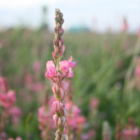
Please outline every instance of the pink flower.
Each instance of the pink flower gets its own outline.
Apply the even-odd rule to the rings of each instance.
[[[16,96],[14,91],[13,90],[9,90],[7,94],[0,94],[0,103],[4,108],[8,108],[12,107],[12,106],[16,100]]]
[[[46,77],[56,83],[58,83],[59,82],[61,77],[59,73],[57,71],[55,67],[55,65],[53,61],[49,61],[46,63],[46,67],[47,71],[45,74]]]
[[[82,135],[82,140],[87,140],[92,139],[95,135],[95,131],[93,130],[91,130],[87,133]]]
[[[81,111],[77,106],[73,106],[72,111],[74,115],[75,116],[76,116],[80,115]]]
[[[97,98],[93,98],[90,100],[90,104],[91,110],[93,108],[97,108],[99,104],[99,99]]]
[[[140,76],[140,66],[138,65],[135,70],[135,74],[138,76]]]
[[[16,140],[23,140],[19,137],[17,137]]]
[[[66,61],[66,60],[60,62],[60,69],[62,72],[62,78],[66,78],[66,77],[70,78],[73,77],[73,73],[72,68],[74,68],[76,66],[76,62],[71,62],[72,60],[72,55],[69,60],[70,61]]]
[[[137,127],[136,126],[133,130],[133,134],[136,139],[139,135],[139,128]]]
[[[39,61],[37,61],[33,63],[33,67],[32,65],[34,71],[37,72],[40,70],[41,66],[41,62]]]
[[[23,140],[19,137],[17,137],[15,140]],[[14,140],[13,138],[9,138],[8,140]]]
[[[11,109],[10,107],[9,114],[13,116],[19,116],[17,117],[21,116],[22,113],[20,108],[18,107],[12,107]]]

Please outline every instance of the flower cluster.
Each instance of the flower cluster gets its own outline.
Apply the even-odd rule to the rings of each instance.
[[[49,79],[54,82],[52,89],[54,93],[56,99],[57,100],[53,102],[52,106],[54,110],[55,114],[53,115],[53,119],[55,123],[55,124],[58,129],[55,135],[57,135],[56,136],[55,140],[67,140],[68,138],[66,134],[65,133],[66,114],[66,111],[65,106],[62,101],[64,100],[65,95],[68,88],[68,83],[65,82],[64,79],[67,78],[73,77],[73,73],[72,68],[74,68],[76,66],[76,62],[72,62],[72,55],[68,61],[64,60],[65,61],[60,61],[60,60],[62,57],[65,50],[64,40],[62,37],[64,30],[62,29],[62,25],[64,22],[63,15],[58,8],[57,10],[56,8],[55,15],[56,15],[55,18],[56,27],[54,28],[55,34],[55,38],[53,41],[54,46],[54,50],[52,54],[55,62],[55,65],[53,61],[48,61],[46,65],[47,72],[46,70],[45,76]]]
[[[54,113],[54,112],[53,110],[48,108],[46,109],[45,105],[44,105],[40,107],[38,111],[38,118],[39,124],[39,128],[41,131],[41,138],[44,140],[51,140],[52,138],[53,133],[56,127],[55,126],[53,122],[52,117]],[[49,100],[49,107],[51,107],[53,101],[55,100],[54,97],[51,97]]]
[[[13,90],[9,90],[8,87],[8,85],[6,79],[2,77],[0,77],[0,106],[1,110],[0,115],[0,134],[4,133],[3,130],[4,132],[4,128],[7,121],[7,119],[10,115],[12,117],[12,121],[17,121],[19,117],[21,114],[21,110],[17,107],[14,106],[14,104],[16,101],[16,95],[14,91]]]
[[[81,115],[81,110],[71,101],[69,99],[65,105],[66,110],[67,108],[68,113],[66,114],[67,122],[66,126],[65,127],[65,131],[68,135],[69,136],[69,140],[78,139],[84,140],[88,140],[94,137],[95,136],[95,132],[92,130],[91,130],[86,133],[82,134],[84,128],[86,124],[86,119],[85,117]],[[53,139],[53,133],[56,127],[57,126],[58,127],[59,127],[60,123],[56,121],[56,126],[54,124],[53,126],[52,117],[57,117],[56,115],[53,116],[54,113],[54,111],[53,109],[49,109],[52,105],[55,100],[56,99],[52,96],[50,97],[49,98],[48,107],[47,109],[44,105],[39,108],[38,113],[39,128],[41,131],[41,138],[44,140],[49,140]],[[55,118],[54,119],[55,121]]]
[[[137,139],[139,136],[139,127],[136,126],[133,121],[133,118],[129,118],[129,122],[128,123],[125,127],[125,128],[122,129],[122,127],[120,121],[117,125],[116,133],[115,136],[116,140],[121,140],[119,139],[126,140],[137,140]]]
[[[23,140],[19,137],[17,137],[15,140]],[[9,138],[8,140],[14,140],[13,138]]]
[[[122,137],[126,140],[136,140],[138,138],[139,134],[139,127],[135,126],[133,120],[133,118],[129,118],[129,122],[128,125],[125,126],[125,130],[124,128],[122,132]]]
[[[77,130],[77,132],[82,130],[84,125],[86,121],[86,118],[85,117],[81,115],[81,110],[75,105],[74,105],[72,101],[69,101],[66,105],[66,109],[68,110],[67,117],[67,129],[65,129],[69,132],[66,132],[70,134],[69,130],[68,129],[69,127],[71,131],[76,132]]]

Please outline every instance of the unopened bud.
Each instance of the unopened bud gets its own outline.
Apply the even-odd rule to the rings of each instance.
[[[55,112],[59,115],[64,114],[64,109],[63,104],[59,101],[54,101],[52,105],[53,108]]]
[[[55,14],[56,16],[60,14],[60,10],[59,9],[55,9]]]
[[[65,50],[65,45],[63,45],[60,52],[60,56],[62,56]]]
[[[57,33],[57,27],[55,27],[54,30],[55,33]]]
[[[63,17],[63,13],[60,12],[61,19]]]
[[[61,21],[61,25],[64,23],[64,19],[62,17]]]
[[[53,119],[54,121],[56,126],[58,126],[58,122],[59,116],[58,118],[57,114],[55,114],[53,115]]]
[[[63,115],[62,117],[59,117],[58,120],[58,127],[61,129],[63,129],[65,125],[66,121],[66,119]]]
[[[56,47],[58,44],[57,45],[57,40],[55,39],[54,38],[53,43]]]
[[[55,134],[56,137],[55,140],[60,140],[61,136],[61,133],[57,130]]]
[[[68,140],[68,136],[65,134],[63,134],[61,138],[61,140]]]
[[[59,31],[59,35],[62,36],[64,32],[63,28],[60,28]]]

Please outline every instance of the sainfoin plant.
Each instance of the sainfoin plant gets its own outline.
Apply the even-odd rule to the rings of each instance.
[[[64,40],[62,37],[64,31],[62,27],[62,25],[64,22],[63,15],[58,8],[55,11],[55,22],[56,26],[54,29],[55,34],[55,38],[53,41],[54,46],[54,50],[52,53],[52,54],[54,61],[48,61],[46,64],[46,68],[47,70],[45,74],[45,77],[49,79],[53,82],[53,85],[52,90],[54,94],[56,100],[53,102],[52,107],[55,113],[53,116],[53,119],[56,126],[58,130],[56,131],[55,136],[55,140],[68,140],[68,136],[65,133],[66,114],[67,111],[66,111],[64,103],[63,103],[65,95],[69,85],[64,80],[64,79],[73,77],[74,72],[73,74],[72,67],[73,69],[76,65],[76,62],[72,62],[72,55],[69,60],[60,61],[62,57],[65,50]]]

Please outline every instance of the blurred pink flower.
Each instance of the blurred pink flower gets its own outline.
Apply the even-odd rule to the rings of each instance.
[[[91,110],[93,108],[97,108],[99,104],[99,99],[97,98],[93,98],[90,100],[90,104]]]
[[[125,19],[124,17],[123,22],[122,31],[127,31],[128,29],[128,25],[126,17]]]
[[[140,36],[140,29],[139,29],[137,34],[138,36],[139,38]]]
[[[33,83],[33,76],[30,74],[26,74],[24,80],[25,85],[29,85],[29,84]]]
[[[86,122],[86,118],[85,117],[81,115],[81,111],[75,104],[74,106],[72,101],[70,101],[68,102],[67,103],[65,107],[67,110],[68,111],[66,115],[67,115],[67,121],[66,130],[67,132],[69,127],[71,131],[71,128],[73,130],[77,130],[82,128]]]
[[[40,71],[41,67],[41,62],[39,61],[35,61],[37,62],[34,62],[32,66],[34,71],[36,72]]]
[[[0,77],[0,93],[4,93],[7,92],[8,88],[8,85],[6,79],[2,77]]]
[[[133,127],[135,128],[127,128],[123,130],[123,136],[126,138],[131,138],[129,137],[134,138],[136,139],[139,135],[139,128],[137,127]]]
[[[13,90],[9,90],[6,94],[0,94],[0,104],[5,108],[9,108],[13,106],[13,105],[16,100],[16,96],[14,91]]]
[[[17,137],[15,140],[23,140],[19,137]],[[14,140],[13,138],[8,138],[8,140]]]
[[[33,83],[29,85],[29,89],[33,91],[34,92],[38,92],[42,90],[43,90],[44,86],[43,83],[39,82],[41,83]]]
[[[135,70],[135,74],[138,76],[140,76],[140,65],[139,65],[137,66],[136,66]]]
[[[21,116],[22,114],[22,112],[20,108],[16,106],[11,108],[10,107],[9,113],[10,115],[15,116]]]
[[[82,140],[91,140],[95,135],[95,131],[94,130],[90,130],[88,133],[84,134],[82,134],[81,138],[82,136]]]

